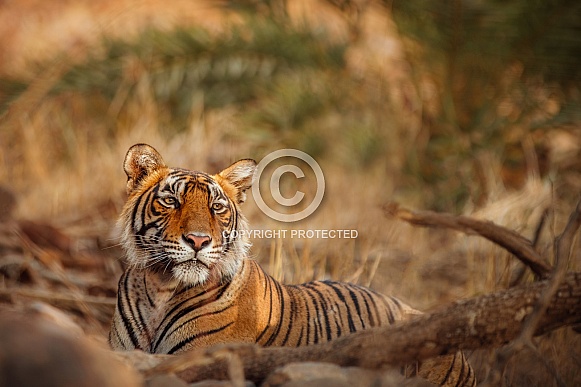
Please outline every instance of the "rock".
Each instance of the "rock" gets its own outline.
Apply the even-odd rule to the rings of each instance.
[[[78,338],[84,335],[83,329],[67,314],[61,310],[54,307],[44,302],[38,301],[34,301],[27,307],[27,311],[34,320],[42,320],[53,323],[61,328],[74,338]]]
[[[52,321],[42,318],[41,314],[25,314],[6,311],[0,314],[0,386],[28,386],[63,387],[74,386],[93,387],[142,386],[142,380],[136,372],[119,360],[110,350],[103,348],[96,343],[83,337],[77,337]]]
[[[190,385],[178,377],[174,374],[166,374],[164,375],[158,375],[146,380],[145,387],[187,387]]]
[[[375,370],[370,370],[354,367],[348,367],[344,368],[333,364],[313,362],[307,362],[303,363],[291,363],[274,371],[273,373],[269,375],[262,385],[264,387],[300,387],[304,386],[311,387],[347,387],[351,386],[372,387],[418,386],[431,385],[417,378],[409,379],[405,379],[398,371],[394,370],[381,371]]]
[[[195,383],[189,385],[189,387],[235,387],[235,384],[230,381],[218,380],[207,380]],[[256,387],[255,384],[250,381],[245,381],[244,387]]]

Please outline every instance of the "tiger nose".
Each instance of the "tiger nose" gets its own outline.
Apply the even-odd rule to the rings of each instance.
[[[188,243],[194,250],[194,251],[198,252],[210,244],[211,240],[211,237],[207,235],[203,235],[195,234],[192,233],[184,236],[185,239]]]

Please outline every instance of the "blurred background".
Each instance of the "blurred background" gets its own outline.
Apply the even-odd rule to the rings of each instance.
[[[428,310],[445,303],[532,280],[511,257],[489,243],[447,231],[415,229],[385,217],[382,207],[393,200],[408,207],[465,214],[495,221],[534,239],[544,256],[552,260],[552,238],[559,232],[581,191],[581,2],[566,0],[451,0],[443,3],[426,0],[387,1],[359,0],[135,1],[23,0],[0,2],[0,308],[25,308],[36,302],[56,306],[74,318],[86,332],[105,338],[123,258],[113,226],[125,199],[124,154],[133,143],[146,142],[160,151],[168,165],[216,173],[240,158],[260,159],[276,149],[296,148],[314,157],[325,172],[327,187],[322,205],[312,216],[294,225],[275,223],[258,210],[251,196],[243,208],[253,228],[356,229],[359,237],[352,240],[255,238],[252,254],[276,277],[290,283],[325,278],[357,282],[398,296],[414,306]],[[581,384],[579,338],[563,330],[541,341],[546,363],[525,354],[510,364],[504,376],[507,385]],[[487,374],[495,351],[480,351],[471,355],[481,379]],[[579,269],[579,248],[575,245],[571,269]]]

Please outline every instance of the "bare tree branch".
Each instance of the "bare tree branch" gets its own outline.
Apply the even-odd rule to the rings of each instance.
[[[149,375],[161,373],[174,372],[187,381],[192,382],[207,379],[223,379],[236,372],[234,367],[240,358],[246,379],[259,383],[275,369],[290,362],[307,361],[320,361],[329,362],[342,366],[355,366],[376,369],[387,366],[395,366],[454,352],[459,349],[467,350],[504,345],[517,337],[522,331],[524,322],[548,287],[549,281],[545,280],[524,286],[517,287],[464,301],[457,302],[438,312],[394,325],[361,331],[324,344],[295,348],[261,348],[252,344],[235,344],[216,346],[191,352],[165,361],[150,370]],[[581,273],[569,273],[559,286],[535,329],[535,334],[541,334],[565,326],[581,323]]]
[[[487,221],[478,220],[463,216],[456,216],[449,214],[442,214],[429,211],[413,211],[401,208],[396,203],[391,203],[383,208],[386,214],[407,222],[414,225],[428,227],[443,227],[461,231],[467,234],[474,234],[479,235],[489,240],[502,247],[514,255],[518,259],[530,268],[539,278],[547,278],[553,270],[535,250],[530,241],[514,231]]]
[[[542,318],[552,299],[558,290],[561,283],[565,279],[571,249],[575,235],[581,224],[581,200],[579,200],[574,211],[570,215],[568,222],[563,231],[555,240],[554,248],[556,265],[547,287],[535,306],[533,311],[527,318],[520,334],[510,345],[498,352],[495,366],[492,374],[490,384],[495,385],[499,379],[505,366],[507,361],[514,355],[524,349],[530,349],[538,358],[542,358],[533,343],[532,338],[541,318]],[[564,385],[555,371],[550,368],[547,363],[543,363],[551,372],[560,386]]]
[[[532,246],[535,251],[537,251],[540,240],[541,233],[543,229],[549,215],[549,210],[545,209],[542,214],[538,223],[535,229],[534,235],[532,241]],[[517,286],[523,279],[526,272],[528,266],[524,265],[520,266],[512,276],[509,287]]]
[[[573,243],[574,237],[581,224],[581,199],[577,204],[575,209],[571,214],[564,230],[556,239],[555,244],[555,257],[556,265],[553,273],[549,281],[549,285],[542,297],[540,299],[532,314],[527,319],[520,336],[527,341],[531,339],[538,323],[544,313],[555,293],[559,287],[566,274],[570,253],[571,247]]]
[[[563,231],[556,239],[555,246],[555,255],[556,265],[558,268],[561,261],[568,260],[575,236],[581,224],[581,200],[580,198],[574,210],[569,217],[568,222]],[[566,264],[560,266],[566,268]]]

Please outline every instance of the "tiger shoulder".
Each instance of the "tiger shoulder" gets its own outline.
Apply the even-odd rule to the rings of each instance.
[[[128,150],[123,166],[128,178],[127,185],[128,198],[118,221],[122,245],[126,253],[127,268],[119,280],[117,303],[109,336],[110,345],[117,350],[139,349],[151,353],[175,354],[220,343],[247,342],[267,346],[302,346],[324,342],[367,328],[391,324],[421,313],[394,297],[387,296],[358,285],[332,281],[315,281],[298,285],[284,285],[267,274],[256,261],[248,258],[250,243],[247,237],[248,224],[240,209],[253,180],[256,163],[248,159],[238,161],[216,175],[167,166],[158,152],[149,145],[137,144]],[[419,366],[418,374],[436,384],[448,386],[472,386],[476,384],[473,370],[463,354],[459,352],[431,360]]]

